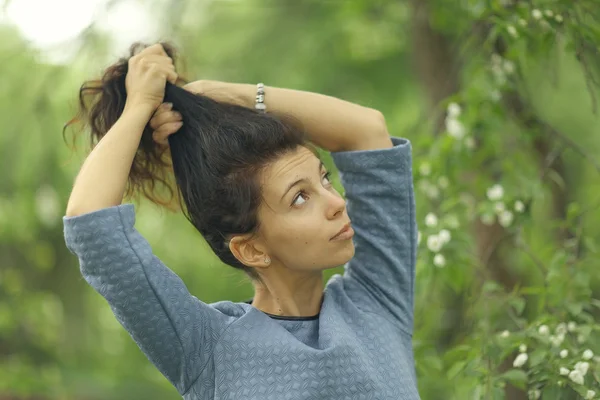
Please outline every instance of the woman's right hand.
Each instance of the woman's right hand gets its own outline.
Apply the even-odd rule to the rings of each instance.
[[[146,48],[142,51],[129,59],[128,64],[128,71],[125,82],[127,93],[127,103],[138,105],[150,106],[153,111],[162,103],[164,97],[166,81],[175,84],[178,77],[173,64],[173,60],[169,57],[160,43],[158,43]]]
[[[168,103],[163,103],[156,110],[150,121],[150,126],[153,130],[153,139],[159,144],[168,146],[168,137],[179,130],[183,124],[181,114],[172,110],[172,104]]]

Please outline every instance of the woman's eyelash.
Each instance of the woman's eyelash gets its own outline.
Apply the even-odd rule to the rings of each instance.
[[[303,191],[298,192],[296,196],[295,195],[292,201],[291,206],[293,206],[296,202],[300,196],[305,195],[305,191],[301,190]],[[329,182],[331,177],[331,172],[329,171],[327,171],[322,177],[322,179],[327,179]]]

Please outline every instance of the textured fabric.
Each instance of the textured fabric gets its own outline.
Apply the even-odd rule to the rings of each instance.
[[[82,273],[87,282],[107,300],[117,318],[149,359],[177,389],[184,399],[258,399],[262,400],[339,399],[418,400],[412,345],[416,236],[410,143],[404,139],[393,138],[394,147],[387,149],[332,153],[346,192],[348,212],[355,232],[356,255],[346,266],[344,274],[333,276],[327,283],[319,317],[306,320],[288,320],[274,319],[249,304],[224,301],[206,305],[190,294],[183,282],[154,255],[148,243],[134,227],[135,213],[133,204],[125,204],[74,217],[64,217],[65,239],[68,247],[79,259]]]

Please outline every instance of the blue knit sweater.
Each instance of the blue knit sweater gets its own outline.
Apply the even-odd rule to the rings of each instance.
[[[206,304],[190,294],[181,279],[154,256],[148,243],[134,227],[135,217],[133,204],[125,204],[63,219],[67,246],[79,259],[82,274],[88,283],[107,300],[117,318],[148,358],[177,389],[184,399],[286,400],[317,399],[376,399],[419,400],[412,348],[414,283],[417,233],[412,177],[410,141],[393,137],[394,148],[332,153],[346,192],[348,212],[354,228],[355,256],[346,266],[343,275],[334,275],[326,285],[320,314],[312,318],[296,319],[275,318],[244,302],[236,303],[228,301]]]

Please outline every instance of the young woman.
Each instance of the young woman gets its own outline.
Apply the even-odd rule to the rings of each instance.
[[[142,351],[186,399],[419,399],[412,350],[414,268],[417,236],[409,141],[390,137],[380,112],[323,95],[261,86],[234,84],[198,81],[179,88],[170,45],[158,44],[140,50],[133,45],[130,57],[108,68],[101,80],[84,84],[81,93],[82,111],[97,142],[76,178],[64,220],[67,247],[78,256],[83,276],[105,299]],[[138,191],[157,203],[156,184],[168,185],[171,172],[186,215],[224,263],[246,271],[256,288],[251,303],[223,301],[208,305],[190,294],[183,282],[154,255],[148,243],[134,227],[134,205],[121,203],[125,193]],[[346,200],[335,191],[312,143],[331,152],[346,191]],[[330,279],[324,287],[322,271],[345,263],[345,272]]]

